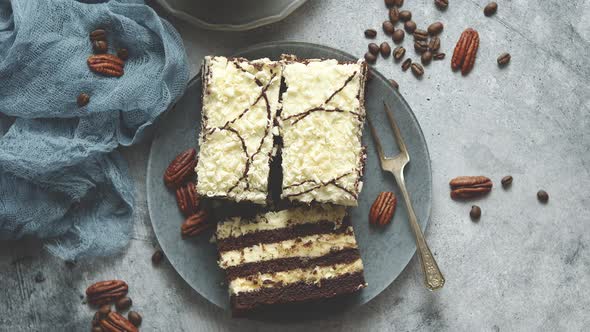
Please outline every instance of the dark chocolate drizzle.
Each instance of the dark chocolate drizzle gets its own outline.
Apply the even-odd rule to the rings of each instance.
[[[241,142],[242,149],[246,157],[246,163],[241,177],[232,185],[228,191],[228,194],[238,187],[241,182],[245,180],[246,182],[246,190],[249,190],[250,185],[248,179],[247,179],[251,164],[256,156],[261,150],[263,144],[268,135],[271,126],[273,122],[271,118],[271,112],[269,100],[267,95],[267,91],[276,76],[274,72],[266,85],[264,85],[258,78],[254,78],[255,82],[258,86],[262,86],[261,92],[254,102],[247,108],[242,111],[236,118],[226,122],[223,126],[210,128],[203,137],[203,141],[205,141],[206,137],[217,131],[227,130],[235,134]],[[266,124],[264,135],[261,139],[256,151],[251,155],[249,155],[246,144],[244,139],[237,130],[230,126],[240,119],[252,109],[262,98],[265,103],[267,115],[267,126]],[[249,73],[248,71],[243,68],[236,62],[241,59],[233,59],[232,62],[236,68],[244,72]]]

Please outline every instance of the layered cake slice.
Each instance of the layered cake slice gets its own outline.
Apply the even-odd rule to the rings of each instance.
[[[299,60],[291,56],[284,56],[283,78],[287,89],[282,95],[282,110],[279,117],[280,133],[282,137],[282,168],[283,172],[282,197],[294,201],[306,203],[315,202],[352,206],[356,206],[359,193],[362,186],[361,178],[366,154],[361,142],[362,130],[365,118],[364,99],[364,90],[367,72],[367,66],[363,59],[356,62],[339,62],[335,60]]]
[[[196,170],[198,177],[198,193],[203,196],[228,199],[235,201],[246,201],[259,204],[266,204],[268,193],[269,166],[273,149],[273,126],[279,104],[279,95],[282,67],[280,63],[264,59],[250,61],[240,58],[229,58],[218,56],[207,56],[204,61],[202,69],[203,88],[202,95],[202,112],[201,131],[199,140],[200,150]]]
[[[232,218],[219,224],[216,233],[220,267],[225,270],[229,289],[232,308],[235,313],[243,313],[259,307],[270,305],[316,300],[354,292],[366,286],[363,274],[363,266],[352,227],[346,215],[345,207],[323,206],[314,207],[298,208],[262,214],[252,219]]]

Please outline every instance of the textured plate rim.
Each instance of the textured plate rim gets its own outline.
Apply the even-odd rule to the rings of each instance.
[[[155,0],[159,5],[171,15],[196,26],[210,30],[225,31],[244,31],[253,29],[280,21],[288,16],[308,0],[294,0],[283,8],[279,13],[265,17],[243,24],[216,24],[210,23],[189,14],[184,11],[173,8],[168,2],[167,0]]]
[[[390,91],[398,97],[401,101],[408,108],[410,117],[415,121],[420,135],[420,140],[425,148],[428,162],[427,168],[428,172],[428,179],[431,185],[428,192],[429,200],[425,222],[421,228],[424,233],[430,221],[432,209],[432,172],[430,154],[422,128],[412,109],[400,93],[391,86]],[[284,41],[280,42],[268,42],[256,44],[245,48],[240,49],[231,55],[238,56],[244,53],[254,50],[267,47],[283,47],[294,46],[320,48],[339,54],[344,57],[353,58],[358,58],[346,52],[327,46],[319,44],[305,42],[291,41]],[[156,127],[155,135],[150,144],[150,148],[146,170],[146,201],[151,224],[158,243],[164,252],[166,252],[161,244],[160,238],[153,223],[153,217],[152,208],[150,203],[152,194],[148,189],[151,187],[152,177],[147,176],[150,172],[152,167],[152,158],[154,142],[158,132]],[[381,289],[377,293],[375,296],[364,303],[353,307],[364,305],[374,300],[382,294],[385,290],[391,286],[408,266],[409,263],[416,253],[416,248],[414,248],[412,255],[409,255],[400,273]],[[171,261],[169,261],[177,274],[195,291],[203,298],[223,310],[228,309],[221,306],[217,303],[202,295],[200,287],[195,287],[182,272],[177,269]],[[378,78],[387,83],[387,79],[379,72],[371,66],[370,70],[373,75],[373,79]],[[200,79],[200,73],[191,78],[187,85],[185,92],[192,85]],[[156,125],[161,121],[165,121],[167,116],[176,105],[176,102],[162,115]],[[162,178],[158,177],[159,181]]]

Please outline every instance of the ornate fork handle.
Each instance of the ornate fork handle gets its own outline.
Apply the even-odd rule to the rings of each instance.
[[[410,197],[405,185],[403,168],[397,172],[392,172],[401,191],[407,208],[410,222],[410,225],[415,236],[416,245],[420,259],[426,286],[430,291],[438,290],[444,286],[445,280],[425,240],[419,225],[411,202]]]

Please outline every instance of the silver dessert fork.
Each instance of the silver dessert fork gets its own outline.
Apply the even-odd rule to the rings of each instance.
[[[400,152],[396,157],[385,157],[380,140],[375,129],[367,115],[367,118],[371,132],[374,138],[382,169],[393,174],[403,196],[408,212],[409,220],[411,228],[415,236],[415,240],[424,276],[425,285],[430,290],[437,290],[444,286],[445,280],[425,240],[417,220],[408,191],[407,191],[404,178],[404,168],[409,163],[410,159],[406,146],[399,129],[387,104],[384,101],[384,109],[395,136]]]

